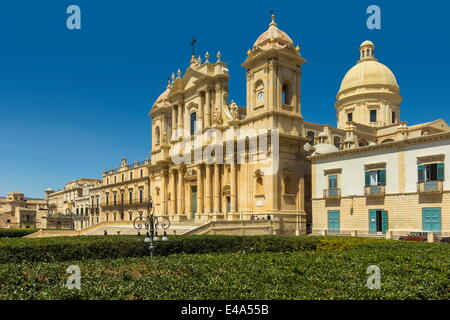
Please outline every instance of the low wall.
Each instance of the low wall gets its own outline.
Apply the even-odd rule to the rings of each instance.
[[[183,235],[195,234],[200,235],[206,234],[209,235],[270,235],[274,234],[274,230],[273,222],[269,220],[260,220],[258,221],[212,221],[207,223],[203,225],[183,233]]]
[[[74,230],[52,229],[42,229],[32,234],[28,235],[22,238],[30,238],[47,237],[70,236],[77,236],[84,235],[94,230],[107,227],[115,226],[132,225],[132,221],[110,221],[106,222],[104,221],[86,228],[81,230]]]

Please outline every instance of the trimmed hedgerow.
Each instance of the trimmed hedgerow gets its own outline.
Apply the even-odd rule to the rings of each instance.
[[[0,299],[183,299],[187,300],[204,299],[228,299],[232,300],[263,299],[444,299],[450,299],[450,261],[449,246],[445,244],[416,244],[396,242],[378,242],[349,247],[345,250],[312,250],[297,252],[266,252],[242,254],[236,253],[173,255],[168,256],[110,259],[45,263],[41,262],[30,262],[0,265]],[[71,264],[79,265],[81,272],[81,290],[70,290],[65,287],[67,279],[66,269]],[[378,265],[381,269],[381,290],[369,290],[366,286],[367,277],[366,270],[369,265]]]
[[[13,238],[22,237],[36,232],[40,229],[26,228],[10,228],[6,229],[2,228],[0,230],[0,238]]]
[[[20,263],[26,261],[45,262],[75,260],[116,258],[127,257],[136,257],[148,255],[148,246],[143,242],[143,238],[128,236],[86,236],[82,237],[61,237],[26,239],[0,239],[0,264],[7,263]],[[320,250],[328,251],[343,250],[364,244],[385,242],[387,240],[351,238],[342,238],[338,239],[318,237],[268,236],[176,236],[165,242],[157,242],[155,255],[167,255],[181,253],[185,254],[259,252],[286,252]]]

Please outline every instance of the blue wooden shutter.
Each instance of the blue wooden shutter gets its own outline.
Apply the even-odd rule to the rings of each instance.
[[[444,181],[445,173],[444,167],[444,163],[438,163],[437,166],[437,179],[440,181]]]
[[[336,189],[337,187],[337,176],[335,175],[329,175],[329,189]]]
[[[382,230],[383,232],[388,230],[388,212],[386,211],[382,211]]]
[[[434,231],[433,224],[434,208],[423,208],[422,211],[422,227],[423,231]]]
[[[369,210],[369,231],[372,232],[376,232],[376,210]]]
[[[419,166],[418,167],[418,182],[424,182],[425,178],[425,166],[421,165]]]
[[[382,181],[380,181],[382,186],[385,186],[386,184],[386,170],[384,169],[382,170],[380,170],[380,180]]]
[[[433,229],[433,231],[437,232],[441,232],[442,227],[442,223],[441,208],[435,208],[434,211],[434,213],[432,217]]]
[[[365,173],[365,186],[367,186],[365,187],[370,186],[370,173],[371,172],[367,171]]]

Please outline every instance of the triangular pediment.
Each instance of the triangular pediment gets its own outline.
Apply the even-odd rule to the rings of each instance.
[[[169,96],[174,93],[181,90],[182,91],[188,90],[193,87],[196,86],[196,82],[201,78],[205,76],[204,74],[193,69],[189,67],[185,73],[182,78],[177,79],[173,84],[173,86],[169,94]]]

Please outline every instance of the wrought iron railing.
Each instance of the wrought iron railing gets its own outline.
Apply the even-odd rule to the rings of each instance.
[[[126,199],[122,202],[123,201],[116,201],[116,203],[112,202],[106,202],[106,201],[101,203],[100,206],[104,208],[111,208],[130,207],[137,207],[146,206],[149,200],[148,198],[144,198],[140,199],[139,196],[137,199],[127,200]]]
[[[364,192],[365,196],[384,196],[385,194],[385,186],[381,185],[376,185],[378,186],[365,186],[364,188]]]
[[[333,188],[331,189],[325,189],[324,192],[324,198],[327,199],[337,199],[341,197],[341,189],[337,188]]]
[[[418,182],[417,185],[417,191],[420,193],[441,193],[443,190],[443,181],[439,181],[435,180],[436,181],[432,181]]]

